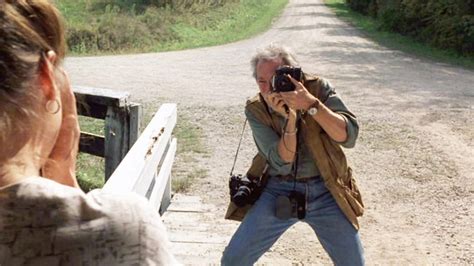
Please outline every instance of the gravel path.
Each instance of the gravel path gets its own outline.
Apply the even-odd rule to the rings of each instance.
[[[203,130],[205,137],[203,141],[210,153],[198,156],[191,162],[178,155],[175,172],[179,178],[199,169],[207,170],[207,175],[197,179],[187,194],[199,196],[214,209],[205,219],[224,226],[213,228],[227,240],[238,224],[222,219],[227,203],[227,179],[243,121],[243,108],[246,99],[257,92],[257,86],[252,79],[248,62],[255,49],[274,41],[290,46],[296,52],[304,71],[320,74],[331,81],[347,104],[359,116],[361,127],[360,137],[355,148],[346,151],[362,190],[367,210],[361,221],[361,232],[368,264],[474,264],[474,237],[472,229],[474,216],[474,131],[473,126],[474,76],[472,71],[420,59],[382,47],[367,39],[362,33],[336,18],[324,5],[321,0],[291,0],[281,17],[274,24],[270,30],[251,39],[215,47],[163,53],[97,57],[67,58],[66,65],[74,85],[101,87],[131,92],[134,101],[144,104],[148,110],[156,110],[162,102],[177,102],[179,115]],[[288,231],[262,260],[271,263],[274,258],[296,263],[315,264],[330,262],[308,226],[301,224]],[[247,130],[237,172],[243,172],[255,150],[249,130]],[[216,262],[220,249],[211,254],[201,254],[209,263]]]

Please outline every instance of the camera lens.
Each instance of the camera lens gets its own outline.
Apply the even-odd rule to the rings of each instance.
[[[249,187],[245,186],[240,186],[236,194],[233,196],[232,200],[238,207],[242,207],[246,205],[248,201],[250,194],[251,191]]]

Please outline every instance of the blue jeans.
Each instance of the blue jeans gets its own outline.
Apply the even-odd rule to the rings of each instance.
[[[277,240],[289,227],[299,221],[296,217],[285,220],[281,220],[275,216],[276,198],[280,195],[288,196],[293,189],[294,181],[284,181],[271,177],[267,185],[259,199],[249,211],[224,251],[221,261],[221,265],[251,265],[259,259]],[[321,178],[317,178],[304,183],[296,183],[296,191],[306,194],[307,202],[306,216],[302,221],[308,223],[314,231],[323,247],[333,261],[335,265],[364,265],[363,248],[357,231],[342,212],[332,196],[325,186]]]

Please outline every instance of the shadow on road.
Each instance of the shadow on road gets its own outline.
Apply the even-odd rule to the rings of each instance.
[[[279,30],[293,31],[304,30],[327,29],[331,29],[329,28],[336,29],[349,29],[348,27],[344,27],[340,25],[337,25],[325,23],[317,23],[319,24],[307,25],[301,25],[284,27],[276,28]]]
[[[312,11],[314,12],[302,12],[297,14],[287,15],[285,16],[292,17],[302,17],[306,16],[313,17],[325,17],[332,18],[335,16],[332,14],[320,12],[316,12]]]
[[[302,4],[295,4],[290,7],[291,8],[309,7],[314,7],[327,6],[323,3],[306,3]]]

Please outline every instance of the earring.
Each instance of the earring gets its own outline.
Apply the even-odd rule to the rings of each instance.
[[[58,99],[54,99],[56,100],[48,100],[45,106],[46,111],[51,114],[55,114],[59,112],[60,108],[60,103]]]

